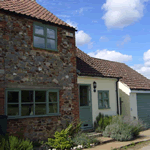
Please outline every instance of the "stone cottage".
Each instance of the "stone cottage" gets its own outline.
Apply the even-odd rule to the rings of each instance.
[[[65,126],[67,121],[75,120],[79,118],[79,108],[78,91],[76,69],[76,59],[75,36],[76,29],[72,27],[57,17],[37,3],[35,0],[0,0],[0,115],[8,115],[7,131],[11,135],[21,136],[29,138],[33,140],[38,138],[43,140],[53,135],[56,130],[60,130]]]

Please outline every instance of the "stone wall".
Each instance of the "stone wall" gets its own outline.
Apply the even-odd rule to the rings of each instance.
[[[78,91],[76,69],[76,60],[75,39],[75,31],[57,26],[57,44],[58,52],[55,52],[42,49],[37,49],[33,47],[33,22],[34,20],[30,18],[27,18],[13,14],[4,12],[0,12],[0,115],[4,113],[4,88],[31,88],[38,89],[36,88],[51,89],[60,89],[59,96],[59,108],[60,116],[37,117],[33,118],[17,119],[8,119],[8,127],[7,131],[9,134],[18,135],[16,136],[22,135],[25,137],[32,139],[44,139],[53,136],[53,133],[57,130],[61,130],[65,125],[67,120],[69,121],[74,120],[79,118],[79,108]],[[74,36],[73,38],[65,36],[66,31],[72,32]]]

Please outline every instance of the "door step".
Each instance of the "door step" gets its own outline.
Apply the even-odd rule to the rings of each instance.
[[[81,128],[81,131],[85,133],[95,132],[94,131],[94,129],[92,128]]]
[[[101,137],[102,135],[102,133],[90,132],[92,133],[87,133],[89,137]]]

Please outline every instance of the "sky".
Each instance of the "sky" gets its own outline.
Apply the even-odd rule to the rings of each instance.
[[[150,0],[37,0],[35,1],[44,7],[59,18],[77,29],[76,35],[76,46],[83,51],[89,55],[93,57],[124,63],[143,75],[149,79],[150,79]]]

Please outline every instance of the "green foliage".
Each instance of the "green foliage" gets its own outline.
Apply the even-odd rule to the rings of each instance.
[[[112,116],[110,116],[99,113],[99,114],[96,118],[95,122],[94,123],[94,128],[96,132],[100,132],[104,131],[107,125],[109,125],[112,120]]]
[[[88,148],[91,146],[89,145],[93,143],[97,144],[100,142],[95,138],[91,137],[89,137],[86,133],[82,133],[80,132],[76,134],[72,140],[74,144],[74,146],[82,145],[84,148]]]
[[[41,143],[37,141],[33,141],[33,147],[40,147],[42,144]]]
[[[74,135],[80,131],[82,130],[80,129],[82,124],[82,122],[78,120],[76,121],[74,121],[70,123],[66,129],[67,131],[68,129],[68,132],[69,136],[73,137]]]
[[[71,148],[73,144],[71,139],[68,134],[69,134],[69,129],[71,128],[71,124],[67,129],[64,130],[64,129],[60,132],[56,131],[54,136],[55,138],[56,139],[50,138],[48,138],[48,142],[45,143],[51,147],[58,149],[64,150],[65,149],[70,149]]]
[[[0,135],[0,150],[10,149],[9,148],[9,144],[7,138],[8,140],[8,137]]]
[[[20,146],[21,144],[21,149],[19,150],[23,149],[21,150],[32,150],[33,148],[32,142],[30,140],[26,139],[27,140],[22,140]]]
[[[32,142],[31,142],[28,140],[18,139],[18,137],[12,136],[7,137],[1,136],[0,139],[0,150],[2,149],[3,150],[32,150],[33,148]]]
[[[110,137],[118,141],[127,141],[131,140],[139,135],[139,132],[143,130],[145,126],[141,121],[135,120],[132,119],[126,116],[127,117],[119,116],[114,116],[112,119],[111,124],[106,127],[104,133],[103,131],[103,136],[108,137]]]

